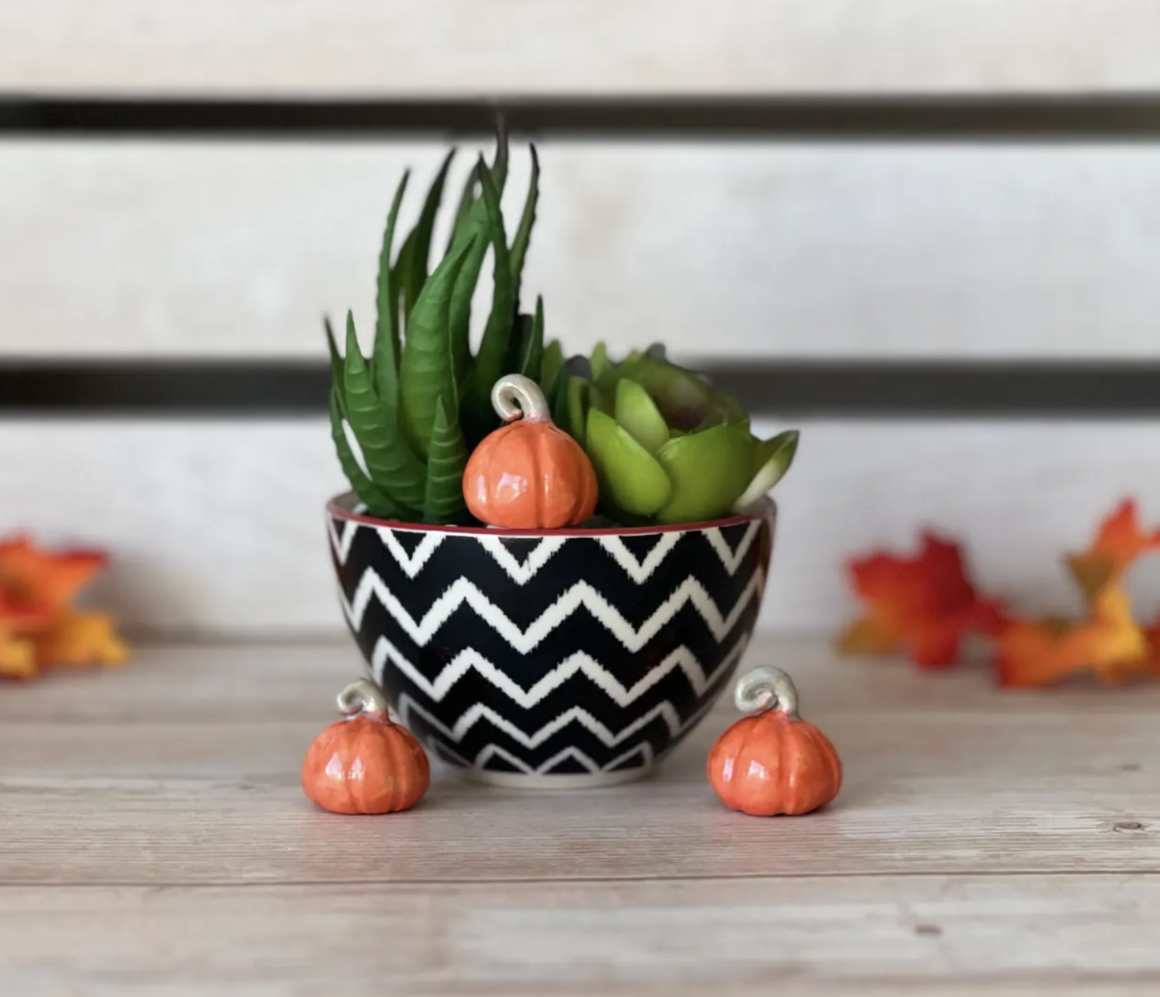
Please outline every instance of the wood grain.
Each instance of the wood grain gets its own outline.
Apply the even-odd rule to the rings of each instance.
[[[32,5],[9,0],[0,6],[0,87],[11,91],[198,94],[366,95],[694,93],[1071,92],[1150,89],[1160,84],[1153,42],[1160,32],[1157,8],[1146,0],[1044,0],[1030,6],[997,0],[880,0],[874,4],[837,0],[725,0],[710,7],[687,0],[640,0],[597,13],[580,0],[546,4],[517,0],[430,0],[419,7],[399,2],[251,0],[242,10],[228,0],[205,0],[194,7],[171,0],[128,0],[95,8],[82,0],[40,0]]]
[[[48,543],[72,541],[107,546],[116,559],[93,599],[115,610],[130,627],[166,634],[270,635],[338,633],[343,627],[322,511],[327,498],[347,489],[323,419],[283,422],[219,422],[23,421],[0,425],[0,501],[5,531],[28,529]],[[1160,483],[1153,472],[1156,430],[1151,421],[1127,422],[806,421],[795,467],[776,492],[781,509],[773,566],[760,624],[783,631],[834,630],[856,610],[842,573],[844,559],[882,544],[902,552],[916,549],[917,531],[927,526],[962,540],[981,586],[1026,611],[1074,612],[1079,606],[1061,554],[1087,544],[1099,520],[1125,496],[1137,496],[1145,523],[1160,520]],[[1146,558],[1128,580],[1144,619],[1160,609],[1160,575]],[[786,422],[761,420],[754,429],[766,436],[786,427]]]
[[[334,818],[311,807],[297,783],[301,760],[313,735],[334,717],[333,696],[358,670],[350,646],[146,649],[138,663],[123,672],[9,688],[0,702],[0,785],[9,833],[0,856],[0,883],[70,885],[399,883],[618,880],[666,878],[1082,872],[1117,874],[1154,871],[1160,859],[1159,733],[1152,720],[1160,701],[1160,687],[1126,693],[1070,691],[1062,695],[997,693],[980,672],[924,677],[901,663],[837,661],[818,643],[764,642],[752,648],[746,662],[775,661],[790,669],[801,686],[804,713],[830,735],[846,763],[845,787],[834,806],[805,820],[752,820],[725,810],[708,789],[703,767],[710,743],[737,715],[727,703],[710,715],[653,780],[636,786],[562,794],[504,791],[463,783],[454,772],[439,768],[428,796],[416,810],[383,820]],[[336,862],[336,855],[358,856],[357,866]]]
[[[195,888],[0,888],[0,980],[32,992],[187,994],[199,993],[380,995],[397,993],[516,994],[768,994],[775,980],[778,994],[1000,994],[1145,994],[1160,983],[1160,965],[1152,934],[1160,914],[1160,884],[1155,876],[962,877],[803,878],[421,887],[371,885]]]
[[[601,339],[620,352],[663,339],[677,358],[763,357],[1103,358],[1160,356],[1154,329],[1160,293],[1151,262],[1160,256],[1160,150],[1145,146],[835,146],[738,143],[576,144],[550,141],[543,146],[542,196],[524,287],[545,299],[548,334],[585,353]],[[405,218],[413,218],[444,149],[433,143],[11,142],[0,145],[0,320],[0,356],[325,357],[320,317],[352,310],[364,334],[372,327],[378,247],[387,205],[405,167],[415,168]],[[514,227],[526,186],[528,155],[517,147],[505,207]],[[475,325],[481,329],[491,282],[484,276]],[[463,176],[478,149],[467,144],[454,175]],[[437,230],[440,248],[449,221],[443,217]]]

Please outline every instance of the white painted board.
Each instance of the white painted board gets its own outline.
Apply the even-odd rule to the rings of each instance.
[[[544,294],[548,331],[583,352],[602,338],[621,350],[663,338],[678,358],[727,357],[1157,357],[1160,284],[1160,146],[1025,147],[548,143],[542,147],[542,196],[524,283],[526,294]],[[0,355],[324,357],[320,316],[352,310],[365,331],[373,320],[374,284],[382,225],[396,182],[408,165],[415,168],[404,220],[413,219],[444,150],[438,144],[69,142],[0,143]],[[530,157],[517,143],[505,207],[513,230],[524,196]],[[456,178],[462,177],[482,147],[468,146],[460,157]],[[481,295],[474,321],[478,331],[487,312]],[[445,216],[436,230],[440,248],[449,222]]]
[[[1148,0],[939,0],[723,0],[709,5],[688,0],[639,0],[618,4],[562,0],[427,0],[420,4],[398,0],[208,0],[120,0],[115,4],[93,4],[84,0],[4,0],[0,5],[0,89],[19,92],[126,94],[272,94],[293,96],[540,95],[819,93],[1046,93],[1155,89],[1160,83],[1155,41],[1160,35],[1160,8]]]
[[[156,631],[238,634],[333,632],[343,628],[322,511],[327,498],[345,487],[323,418],[290,422],[141,422],[57,421],[0,423],[0,532],[28,529],[45,540],[108,545],[116,564],[96,594],[134,627]],[[919,528],[931,527],[965,541],[969,561],[984,589],[1032,611],[1075,609],[1075,596],[1060,559],[1064,551],[1086,546],[1099,518],[1125,496],[1137,496],[1145,524],[1160,524],[1160,476],[1157,472],[1157,426],[1151,422],[813,422],[805,423],[797,463],[777,489],[781,510],[772,574],[761,621],[765,628],[798,631],[835,631],[855,608],[843,580],[842,560],[878,544],[912,552]],[[1141,562],[1129,580],[1144,619],[1160,613],[1160,557]],[[782,424],[763,421],[757,431],[769,435]]]

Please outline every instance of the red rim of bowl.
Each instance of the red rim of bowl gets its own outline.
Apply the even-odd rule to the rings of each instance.
[[[775,517],[777,508],[776,503],[769,497],[764,497],[760,508],[753,513],[737,514],[721,519],[686,524],[627,527],[548,529],[515,529],[467,526],[433,525],[383,519],[353,512],[340,505],[344,500],[354,498],[354,492],[346,492],[331,499],[327,504],[327,511],[337,518],[372,526],[421,532],[443,532],[464,535],[494,535],[531,538],[553,536],[574,537],[663,533],[670,532],[691,532],[713,528],[718,528]]]

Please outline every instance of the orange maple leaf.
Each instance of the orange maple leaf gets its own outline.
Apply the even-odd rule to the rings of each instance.
[[[1148,632],[1134,621],[1129,596],[1117,586],[1108,586],[1093,595],[1091,619],[1078,622],[1052,619],[1010,621],[1001,628],[997,636],[996,673],[1000,684],[1006,686],[1037,687],[1047,686],[1077,672],[1090,672],[1106,682],[1113,683],[1156,669]]]
[[[101,615],[78,613],[70,607],[75,596],[108,561],[104,552],[85,550],[50,552],[37,548],[26,536],[0,543],[0,677],[31,678],[45,667],[56,664],[80,667],[92,664],[120,664],[127,659],[127,649],[117,636],[110,618]]]
[[[0,586],[10,599],[21,603],[61,609],[68,605],[79,590],[91,580],[107,563],[107,556],[100,551],[82,550],[71,550],[60,552],[48,552],[35,547],[27,537],[20,537],[0,544]]]
[[[1142,554],[1150,550],[1160,549],[1160,529],[1149,532],[1141,531],[1135,500],[1125,499],[1102,521],[1091,544],[1084,552],[1066,555],[1066,563],[1089,602],[1103,587],[1117,584],[1135,560]]]
[[[66,612],[50,628],[36,638],[35,647],[37,665],[62,665],[81,667],[95,664],[120,665],[128,661],[128,648],[117,636],[112,619],[102,614]]]
[[[853,587],[869,612],[851,624],[843,634],[839,645],[845,653],[887,653],[907,647],[915,663],[928,669],[952,666],[959,658],[961,640],[968,631],[993,632],[1000,622],[999,604],[980,598],[966,573],[960,547],[929,532],[921,533],[922,549],[916,557],[909,559],[879,552],[849,563],[848,568]]]

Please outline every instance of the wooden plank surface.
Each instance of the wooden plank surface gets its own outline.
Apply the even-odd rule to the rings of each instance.
[[[922,92],[1072,92],[1148,89],[1160,84],[1154,41],[1160,34],[1160,11],[1146,0],[1045,0],[1029,5],[993,0],[881,0],[872,4],[850,0],[725,0],[710,7],[687,0],[643,0],[598,11],[580,0],[543,4],[522,0],[430,0],[418,7],[397,1],[252,0],[241,9],[229,0],[205,0],[194,7],[171,0],[127,0],[97,7],[79,0],[7,1],[0,5],[0,89],[124,94],[193,93],[385,96],[415,95],[692,93],[696,94]]]
[[[1158,357],[1154,317],[1160,310],[1160,285],[1152,262],[1160,257],[1160,149],[1147,146],[833,146],[748,143],[547,143],[542,147],[542,192],[524,288],[544,295],[548,332],[579,352],[605,339],[618,353],[662,338],[677,357],[979,358]],[[8,142],[0,145],[0,320],[0,355],[325,357],[320,317],[352,309],[364,334],[372,327],[375,277],[383,218],[403,169],[415,168],[405,217],[414,217],[444,148],[433,143],[367,144],[134,142]],[[529,156],[517,146],[505,206],[513,228],[526,188]],[[466,145],[455,176],[463,176],[479,148]],[[442,248],[449,219],[442,217],[435,244]],[[481,295],[476,332],[487,314]]]
[[[1160,920],[1158,861],[1160,734],[1153,723],[1160,689],[998,693],[977,670],[922,676],[901,662],[838,661],[816,640],[757,642],[746,662],[777,661],[796,675],[805,713],[832,736],[847,765],[845,789],[831,808],[803,819],[760,820],[729,813],[710,795],[701,768],[709,742],[733,717],[721,705],[655,779],[634,786],[561,794],[506,791],[467,785],[439,767],[429,797],[413,812],[384,818],[338,818],[314,810],[301,795],[296,776],[305,744],[331,716],[330,697],[359,667],[351,643],[148,646],[128,669],[106,674],[55,674],[40,683],[0,686],[0,789],[6,837],[0,857],[0,983],[3,993],[301,994],[348,993],[566,994],[767,993],[772,979],[781,993],[936,994],[1145,994],[1160,982],[1154,939]]]
[[[202,993],[379,995],[400,993],[511,994],[770,994],[865,994],[1147,994],[1160,983],[1154,928],[1160,919],[1160,882],[1156,877],[1099,876],[786,878],[567,884],[556,883],[425,886],[366,884],[272,887],[46,889],[30,887],[0,889],[0,982],[30,987],[24,992],[190,994]]]
[[[322,510],[328,497],[346,489],[323,418],[297,421],[13,421],[0,424],[0,533],[28,529],[49,543],[72,541],[109,547],[116,561],[93,597],[118,612],[129,626],[164,633],[336,633],[343,628]],[[981,586],[1026,611],[1075,611],[1077,595],[1061,560],[1063,552],[1086,545],[1101,518],[1125,496],[1137,496],[1144,523],[1160,521],[1160,484],[1155,473],[1156,426],[1152,421],[1104,422],[809,421],[799,426],[804,434],[794,468],[776,492],[782,511],[761,626],[781,630],[836,629],[855,610],[843,576],[843,560],[882,543],[903,552],[916,549],[918,530],[928,526],[962,539]],[[1144,619],[1160,609],[1160,574],[1146,557],[1128,579]],[[784,421],[759,420],[754,429],[765,437],[787,426]]]

